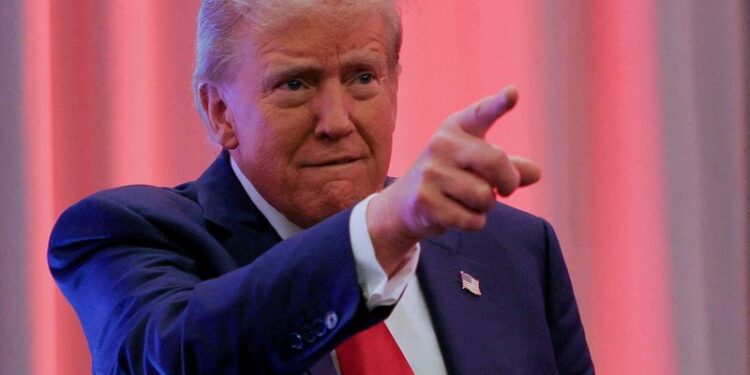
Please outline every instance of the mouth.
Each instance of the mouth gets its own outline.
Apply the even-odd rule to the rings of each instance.
[[[301,163],[301,166],[304,168],[329,167],[336,166],[343,166],[354,163],[361,160],[361,157],[336,157],[338,158],[324,159],[326,160],[307,162]]]

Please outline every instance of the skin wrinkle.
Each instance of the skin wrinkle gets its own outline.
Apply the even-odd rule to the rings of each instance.
[[[383,186],[390,157],[392,132],[395,126],[396,86],[390,75],[385,21],[380,15],[369,13],[359,15],[357,25],[340,25],[325,18],[300,22],[295,18],[286,18],[286,24],[293,25],[278,32],[267,31],[246,40],[245,64],[239,69],[236,79],[223,85],[229,118],[234,125],[239,146],[230,151],[244,173],[271,204],[299,226],[308,227],[362,199]],[[283,80],[287,77],[304,82],[298,91],[289,90]],[[374,79],[360,83],[356,74],[370,71]],[[353,27],[360,31],[364,26],[366,33],[351,33]],[[300,77],[288,76],[290,72],[303,72]],[[332,161],[337,163],[318,166],[309,166]],[[331,39],[343,42],[331,45]],[[351,163],[338,163],[348,158]],[[283,82],[273,81],[278,76]]]
[[[310,28],[312,23],[331,14],[337,14],[336,18],[328,18],[329,24],[337,30],[357,23],[363,14],[378,14],[385,25],[389,25],[389,20],[393,17],[390,5],[383,5],[383,2],[376,1],[371,3],[359,4],[348,4],[348,7],[340,6],[339,2],[327,3],[322,5],[309,3],[290,7],[286,4],[282,7],[274,7],[275,2],[271,2],[256,12],[247,9],[240,15],[237,23],[243,26],[244,30],[236,30],[231,33],[237,35],[239,40],[243,39],[249,34],[259,35],[263,34],[270,35],[283,32],[292,24],[294,29]],[[392,67],[398,66],[398,56],[400,48],[400,23],[394,23],[386,28],[391,30],[387,34],[389,48],[386,48]],[[263,43],[254,46],[259,50],[263,50]],[[225,69],[231,72],[236,71],[230,63],[230,69]],[[244,61],[240,58],[230,58],[234,61]],[[361,5],[355,8],[350,5]],[[327,39],[334,38],[330,34]],[[372,12],[374,5],[376,12]],[[274,41],[270,37],[268,41]],[[385,4],[390,4],[386,0]]]
[[[400,71],[398,62],[402,39],[401,22],[398,7],[400,0],[343,1],[299,1],[295,2],[272,0],[237,0],[230,3],[218,3],[204,2],[200,10],[196,62],[196,66],[193,76],[193,84],[194,100],[198,111],[204,122],[210,121],[202,103],[207,84],[219,85],[235,79],[237,68],[243,54],[238,46],[250,35],[257,35],[264,31],[283,32],[288,20],[296,17],[303,23],[308,23],[329,13],[336,13],[338,18],[329,21],[345,27],[356,24],[356,17],[364,14],[369,15],[378,14],[385,24],[389,67],[393,76],[397,76]]]

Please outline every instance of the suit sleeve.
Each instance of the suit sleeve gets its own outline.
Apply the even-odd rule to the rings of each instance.
[[[342,212],[297,236],[276,245],[251,263],[227,273],[209,271],[206,263],[218,261],[206,258],[206,253],[223,251],[219,243],[196,234],[205,228],[191,220],[170,221],[165,215],[145,215],[105,194],[86,199],[65,212],[57,223],[50,240],[49,263],[53,275],[80,318],[94,358],[94,374],[299,374],[349,336],[385,318],[391,310],[381,308],[369,312],[364,305],[354,268],[348,231],[349,211]],[[230,267],[219,262],[211,267]]]
[[[569,276],[557,238],[550,224],[543,220],[547,249],[546,301],[547,318],[559,373],[563,375],[568,374],[594,374],[593,365]]]

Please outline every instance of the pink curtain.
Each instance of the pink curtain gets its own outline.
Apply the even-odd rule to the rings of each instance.
[[[748,6],[743,0],[725,0],[706,5],[698,0],[633,1],[629,0],[476,0],[406,1],[403,12],[405,33],[398,124],[391,175],[403,174],[443,118],[455,110],[512,82],[521,92],[520,105],[493,128],[487,138],[513,153],[529,156],[543,166],[543,180],[506,200],[511,204],[548,218],[558,231],[572,276],[597,369],[601,374],[736,374],[749,373],[748,202]],[[90,373],[90,358],[76,316],[55,287],[46,266],[46,244],[53,221],[69,205],[95,191],[112,186],[137,183],[172,185],[195,178],[216,154],[192,105],[190,86],[197,1],[173,0],[81,0],[74,3],[48,0],[12,0],[2,11],[4,59],[0,71],[4,102],[16,103],[1,119],[3,173],[0,201],[17,202],[0,216],[2,235],[15,232],[4,257],[24,266],[0,265],[18,287],[0,289],[0,298],[17,304],[2,304],[0,331],[22,336],[11,343],[5,333],[0,348],[0,372],[61,375]]]

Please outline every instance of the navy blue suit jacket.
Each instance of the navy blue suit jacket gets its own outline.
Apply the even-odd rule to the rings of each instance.
[[[358,285],[348,232],[349,209],[283,242],[247,196],[231,169],[225,151],[197,181],[172,188],[133,186],[104,191],[87,198],[65,211],[56,224],[50,242],[49,263],[53,276],[79,316],[92,354],[95,374],[135,373],[192,374],[299,374],[353,334],[385,318],[390,312],[389,307],[367,311]],[[552,229],[544,220],[499,203],[489,215],[486,230],[474,233],[452,231],[423,241],[418,275],[449,373],[470,375],[493,374],[593,374],[593,368],[565,264]],[[481,281],[481,298],[461,289],[459,271],[465,271]]]

